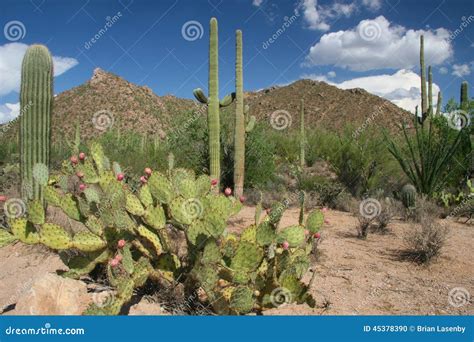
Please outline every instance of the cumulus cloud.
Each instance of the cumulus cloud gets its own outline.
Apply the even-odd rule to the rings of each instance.
[[[263,0],[253,0],[252,4],[257,7],[258,7],[262,4]]]
[[[20,103],[13,103],[15,104],[10,103],[6,103],[4,104],[0,104],[0,124],[3,124],[10,121],[14,119],[19,115],[20,107]]]
[[[21,66],[23,57],[28,47],[28,45],[21,43],[8,43],[10,44],[0,45],[0,97],[14,91],[18,92],[19,91],[21,76]],[[53,56],[54,71],[54,75],[57,76],[62,74],[78,64],[77,60],[69,57]]]
[[[301,0],[298,6],[302,11],[306,23],[310,30],[329,31],[331,22],[339,18],[344,17],[348,18],[359,10],[357,9],[365,8],[371,11],[377,11],[382,7],[381,0],[354,0],[351,2],[343,2],[335,1],[330,4],[323,4],[325,5],[318,4],[318,0]]]
[[[379,10],[382,6],[382,1],[380,0],[363,0],[362,2],[364,6],[365,6],[370,10],[375,11]]]
[[[439,69],[439,73],[444,75],[448,73],[448,68],[444,67],[440,67]]]
[[[449,31],[443,28],[432,30],[415,30],[392,24],[382,15],[374,19],[363,20],[354,28],[344,31],[331,32],[323,35],[318,43],[310,48],[310,52],[306,59],[305,65],[309,66],[316,65],[333,65],[355,71],[364,71],[389,68],[394,69],[410,69],[419,64],[419,38],[422,33],[425,38],[425,62],[429,65],[439,65],[445,61],[453,55],[453,49],[449,37]]]
[[[463,78],[462,77],[470,75],[471,71],[470,66],[467,64],[463,64],[457,65],[459,64],[455,64],[451,67],[453,68],[452,75]]]
[[[329,71],[327,74],[327,75],[329,78],[333,78],[336,77],[336,72],[334,71]]]
[[[386,74],[356,78],[339,83],[328,82],[326,76],[316,75],[303,75],[302,78],[309,78],[320,81],[324,81],[337,87],[343,89],[361,88],[373,94],[380,96],[409,111],[414,113],[416,105],[421,106],[420,86],[421,82],[419,75],[410,70],[403,69],[391,74]],[[437,84],[433,84],[433,103],[436,104],[437,100],[437,95],[440,88]]]

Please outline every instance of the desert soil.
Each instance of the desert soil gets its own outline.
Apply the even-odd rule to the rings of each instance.
[[[347,212],[330,211],[325,215],[329,221],[322,233],[318,259],[311,267],[316,274],[316,278],[310,290],[317,302],[317,307],[313,309],[305,305],[289,305],[268,311],[266,314],[301,315],[454,315],[473,315],[474,311],[472,301],[459,307],[451,306],[448,300],[448,293],[455,288],[462,288],[474,296],[474,265],[472,249],[474,238],[474,230],[472,226],[443,220],[450,228],[448,241],[439,258],[427,266],[421,266],[400,258],[400,252],[405,249],[404,236],[411,228],[412,224],[396,220],[389,225],[391,233],[386,235],[370,234],[366,240],[361,240],[356,237],[357,219]],[[64,267],[58,257],[44,248],[17,244],[0,249],[0,309],[13,304],[27,291],[36,278]],[[245,207],[240,214],[229,222],[231,231],[238,232],[254,221],[254,207]],[[284,215],[280,225],[284,226],[297,223],[299,211],[291,208]],[[312,276],[308,271],[307,280]]]

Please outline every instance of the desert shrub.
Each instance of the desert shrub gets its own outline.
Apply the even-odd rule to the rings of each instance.
[[[311,194],[311,197],[316,198],[318,205],[323,206],[327,206],[331,208],[334,208],[340,195],[344,190],[344,186],[337,181],[332,180],[315,175],[309,176],[303,174],[301,178],[300,185],[300,189],[301,189]]]
[[[345,191],[341,193],[340,193],[338,197],[336,199],[334,205],[334,209],[346,212],[354,212],[356,207],[358,207],[359,203],[351,194]]]
[[[357,234],[358,238],[362,239],[366,239],[370,228],[372,224],[373,220],[373,218],[369,218],[363,215],[359,214],[357,216],[358,221],[357,232]]]
[[[425,218],[429,218],[433,219],[436,218],[441,217],[443,213],[443,209],[438,206],[431,200],[425,196],[416,196],[416,203],[415,207],[411,208],[407,208],[403,207],[402,212],[402,217],[407,221],[412,221],[418,223],[422,222]]]
[[[423,218],[420,223],[412,227],[411,231],[406,234],[405,241],[408,247],[408,250],[404,252],[404,255],[414,261],[420,263],[427,263],[437,256],[438,256],[447,239],[448,231],[446,227],[436,222],[431,218]]]
[[[310,213],[305,222],[284,228],[278,225],[287,206],[283,203],[275,203],[263,221],[258,218],[238,236],[226,232],[226,221],[240,210],[242,203],[233,197],[217,193],[208,175],[197,176],[190,170],[170,167],[163,173],[147,170],[141,180],[141,185],[135,190],[126,182],[120,165],[106,157],[100,144],[93,143],[84,159],[63,161],[61,173],[41,179],[47,205],[61,211],[82,228],[72,233],[68,228],[48,221],[45,204],[39,201],[29,201],[27,211],[9,219],[9,230],[0,229],[0,247],[19,241],[28,244],[39,244],[65,253],[62,259],[69,269],[61,275],[77,279],[86,275],[92,277],[100,270],[108,285],[117,290],[113,303],[93,303],[84,314],[101,315],[118,314],[131,301],[136,289],[141,289],[150,281],[158,288],[183,289],[186,297],[199,298],[202,304],[219,314],[244,314],[288,303],[306,303],[314,307],[315,301],[307,291],[310,285],[300,282],[310,265],[310,254],[324,221],[323,213],[318,210]]]
[[[373,227],[373,231],[380,234],[386,234],[390,231],[388,225],[392,219],[396,212],[394,209],[394,201],[389,198],[380,199],[381,207],[380,213],[375,217],[375,224]]]

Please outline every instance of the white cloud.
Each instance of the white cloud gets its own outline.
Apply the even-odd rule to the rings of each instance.
[[[19,91],[21,76],[21,66],[23,57],[28,47],[28,45],[21,43],[10,43],[0,46],[0,97],[14,91],[18,92]],[[53,56],[54,70],[54,75],[57,76],[62,74],[78,64],[76,59],[67,57]]]
[[[16,103],[14,104],[10,103],[0,104],[0,124],[2,124],[10,121],[14,119],[19,115],[20,107],[20,103]]]
[[[325,5],[318,4],[318,0],[301,0],[297,8],[302,9],[304,17],[309,29],[313,30],[326,31],[330,30],[331,21],[334,21],[339,18],[344,17],[348,18],[362,8],[368,9],[371,11],[378,11],[381,7],[381,0],[352,0],[352,2],[346,2],[334,1],[330,4],[323,4]]]
[[[392,24],[382,15],[372,20],[363,20],[355,27],[349,30],[328,33],[323,35],[318,43],[311,47],[305,64],[309,66],[314,65],[332,65],[356,71],[363,71],[388,68],[397,69],[410,69],[419,64],[419,38],[422,33],[425,38],[425,64],[430,65],[439,65],[445,61],[453,55],[453,49],[449,37],[449,31],[443,28],[432,30],[415,30]]]
[[[328,82],[326,76],[316,75],[303,75],[302,78],[309,78],[328,83],[343,89],[361,88],[371,93],[389,100],[400,107],[405,109],[411,112],[415,112],[415,107],[421,105],[421,92],[420,88],[421,81],[419,75],[410,70],[402,69],[393,74],[387,74],[363,77],[356,78],[339,83]],[[439,86],[433,83],[433,104],[436,105]]]
[[[364,6],[365,6],[370,10],[375,11],[379,10],[382,6],[382,1],[380,0],[363,0],[362,2]]]
[[[329,84],[336,85],[330,81],[326,75],[316,74],[304,74],[300,77],[303,79],[310,79],[316,81],[320,81],[325,82]]]
[[[333,78],[336,77],[336,72],[334,71],[329,71],[327,74],[327,75],[329,78]]]
[[[444,75],[448,73],[448,68],[444,67],[440,67],[439,69],[439,73]]]
[[[258,7],[262,4],[263,0],[253,0],[252,4],[257,7]]]
[[[465,76],[470,75],[471,71],[471,70],[468,64],[464,64],[458,65],[459,64],[455,64],[451,67],[453,68],[452,75],[459,77],[461,77],[461,78]]]

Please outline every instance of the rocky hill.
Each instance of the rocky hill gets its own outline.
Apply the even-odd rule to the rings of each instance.
[[[53,126],[53,140],[63,137],[72,138],[77,122],[80,126],[82,139],[86,139],[101,134],[111,128],[122,132],[131,131],[152,136],[164,137],[173,116],[188,115],[190,111],[197,108],[192,100],[178,98],[172,95],[158,96],[148,87],[135,85],[120,77],[100,69],[95,69],[91,79],[84,84],[59,94],[55,99],[52,122]],[[277,125],[287,124],[290,129],[299,127],[299,107],[301,98],[305,99],[305,117],[307,127],[321,127],[333,130],[340,130],[349,123],[356,127],[373,124],[392,129],[404,118],[409,118],[409,113],[386,100],[360,89],[342,90],[326,83],[308,80],[300,80],[287,86],[273,87],[256,92],[246,93],[246,103],[250,105],[252,115],[256,115],[258,120],[270,122],[277,121]],[[16,132],[16,124],[10,124],[9,132]],[[226,111],[233,111],[232,106]]]

